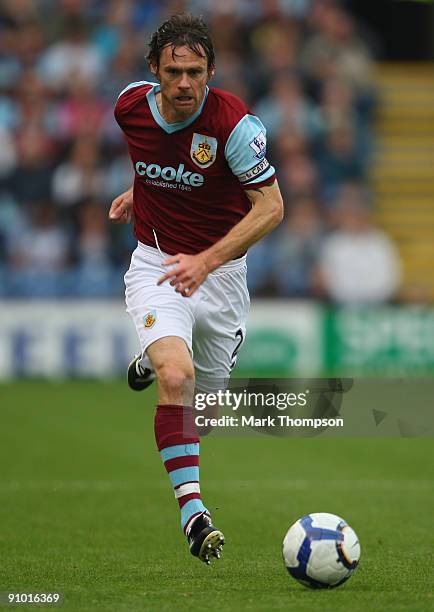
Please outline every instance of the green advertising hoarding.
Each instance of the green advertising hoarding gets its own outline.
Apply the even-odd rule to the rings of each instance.
[[[425,375],[434,372],[434,309],[416,306],[388,306],[388,307],[340,309],[329,309],[324,314],[324,355],[323,364],[327,371],[362,374],[396,375],[407,374]]]
[[[244,345],[240,351],[235,376],[260,376],[264,377],[299,375],[319,375],[322,369],[323,341],[323,309],[319,305],[307,302],[266,300],[254,300],[252,306],[247,324],[247,335]]]
[[[242,350],[236,372],[257,376],[288,375],[315,375],[320,376],[329,374],[348,375],[428,375],[434,373],[434,309],[425,307],[401,306],[345,308],[326,308],[310,303],[256,301],[249,322],[246,342]]]

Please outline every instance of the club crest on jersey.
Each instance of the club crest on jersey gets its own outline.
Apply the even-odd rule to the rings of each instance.
[[[213,137],[205,136],[201,134],[195,133],[193,135],[190,153],[192,159],[195,164],[203,168],[211,166],[216,159],[217,145],[217,139]]]
[[[156,321],[157,315],[155,310],[152,310],[147,313],[143,316],[143,320],[144,326],[146,329],[150,328],[154,325]]]

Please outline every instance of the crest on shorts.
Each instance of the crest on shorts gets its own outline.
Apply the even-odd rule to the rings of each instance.
[[[214,162],[216,158],[217,147],[218,143],[216,138],[203,135],[202,134],[194,133],[193,135],[190,153],[192,159],[195,164],[203,168],[211,166]]]
[[[150,328],[155,324],[157,316],[156,310],[152,310],[147,313],[143,316],[143,320],[144,326],[146,329]]]

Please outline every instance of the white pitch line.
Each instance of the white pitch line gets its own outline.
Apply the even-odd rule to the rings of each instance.
[[[304,480],[298,479],[292,480],[275,478],[260,481],[261,489],[303,490],[314,489],[356,490],[419,491],[434,491],[434,483],[430,480],[400,480],[396,479],[360,480]],[[151,488],[163,489],[169,487],[169,484],[163,476],[160,480],[152,483],[143,481],[80,480],[26,481],[0,481],[0,493],[10,493],[24,491],[72,492],[76,491],[103,492],[129,490],[139,490],[145,487],[149,490]],[[239,489],[258,488],[258,479],[233,480],[229,479],[221,480],[206,479],[206,475],[203,480],[205,486],[211,489],[215,487],[223,489]]]
[[[430,480],[395,480],[389,479],[367,480],[363,479],[339,480],[296,480],[280,479],[274,478],[261,481],[260,485],[261,489],[282,489],[284,488],[301,490],[314,488],[320,490],[323,488],[342,490],[340,489],[351,490],[364,489],[366,490],[377,489],[390,490],[434,490],[434,481]],[[216,481],[204,479],[205,484],[210,486],[231,487],[229,488],[258,487],[258,480],[242,480],[236,481],[232,480]]]
[[[29,490],[33,490],[50,491],[54,492],[59,491],[107,491],[132,489],[141,486],[142,482],[134,483],[122,481],[106,481],[100,480],[92,481],[80,480],[76,481],[60,480],[54,480],[52,481],[14,481],[4,482],[0,481],[0,492],[11,492]]]

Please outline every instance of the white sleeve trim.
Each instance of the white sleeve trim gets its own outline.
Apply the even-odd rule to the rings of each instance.
[[[132,82],[121,91],[118,97],[118,99],[127,91],[130,89],[145,85],[150,85],[154,86],[158,84],[146,81],[139,81],[137,82]]]

